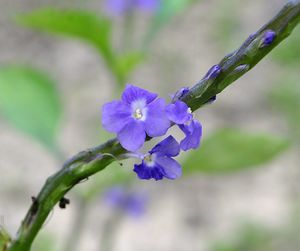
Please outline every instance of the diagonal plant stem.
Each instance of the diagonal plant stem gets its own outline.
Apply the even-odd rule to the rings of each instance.
[[[290,34],[294,28],[300,21],[300,0],[292,0],[287,3],[276,16],[255,33],[249,36],[239,49],[228,55],[223,58],[218,65],[218,72],[212,72],[217,67],[213,67],[206,76],[190,89],[188,93],[177,98],[187,103],[193,111],[196,110],[208,102],[212,97],[221,92],[229,85],[239,78],[252,68],[266,55]],[[102,170],[117,158],[120,159],[127,152],[120,145],[117,139],[112,139],[105,143],[96,147],[81,152],[65,162],[61,170],[48,178],[45,184],[36,198],[34,198],[31,206],[21,225],[17,235],[13,241],[9,244],[8,251],[29,251],[32,243],[38,233],[42,227],[49,214],[56,204],[62,199],[65,194],[81,181]],[[270,43],[264,43],[267,33],[270,32],[275,32],[275,39]]]

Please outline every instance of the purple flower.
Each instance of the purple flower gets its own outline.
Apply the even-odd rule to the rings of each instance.
[[[160,180],[164,178],[172,179],[176,179],[180,177],[182,172],[180,164],[172,158],[178,155],[180,151],[180,147],[176,140],[171,136],[169,136],[158,144],[147,154],[143,156],[142,164],[134,164],[134,170],[137,174],[140,179],[147,179],[147,180],[152,178],[156,180]]]
[[[196,120],[195,119],[194,120],[192,115],[191,110],[184,102],[180,101],[177,101],[173,104],[169,104],[166,108],[166,113],[168,117],[172,122],[176,123],[179,127],[185,134],[185,138],[180,142],[180,146],[182,150],[186,151],[190,149],[195,149],[199,147],[202,134],[202,127],[200,123]]]
[[[200,123],[196,120],[192,119],[189,124],[185,124],[179,125],[180,129],[184,132],[186,137],[180,142],[180,148],[185,151],[189,150],[190,149],[196,149],[199,147],[202,134],[202,127]]]
[[[152,93],[132,85],[128,84],[125,89],[122,95],[121,101],[113,101],[105,104],[102,108],[102,122],[103,126],[107,131],[116,133],[121,145],[129,151],[135,152],[142,147],[145,141],[146,134],[151,137],[161,136],[164,135],[170,126],[170,122],[166,116],[165,107],[165,103],[163,99],[157,98],[157,94]]]
[[[136,9],[144,11],[147,11],[152,12],[158,9],[160,5],[160,1],[158,0],[106,0],[105,3],[105,8],[109,13],[117,15],[121,15],[125,13],[131,12]]]
[[[149,11],[153,11],[158,9],[160,6],[160,0],[137,0],[135,1],[136,3],[136,7],[141,10]]]
[[[144,214],[145,212],[145,205],[147,201],[147,197],[142,193],[135,193],[128,190],[127,188],[119,186],[117,186],[110,188],[104,195],[104,200],[106,204],[115,209],[124,211],[125,212],[129,215],[134,217],[138,217]]]

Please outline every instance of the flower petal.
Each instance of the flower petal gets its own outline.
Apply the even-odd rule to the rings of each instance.
[[[148,11],[154,11],[158,9],[160,5],[160,1],[158,0],[137,0],[136,3],[137,3],[137,7],[143,10]]]
[[[124,13],[130,9],[130,4],[128,4],[128,0],[106,0],[105,3],[104,7],[106,11],[110,14],[116,15],[120,15]]]
[[[163,169],[159,166],[154,166],[156,167],[150,168],[151,173],[151,177],[157,181],[158,180],[159,180],[163,179],[164,175],[163,173],[164,173]]]
[[[132,193],[128,195],[127,198],[126,208],[125,208],[129,215],[136,218],[141,216],[145,213],[146,209],[147,199],[143,193]]]
[[[180,142],[180,146],[182,150],[186,151],[190,149],[195,149],[199,147],[202,134],[202,128],[201,124],[197,121],[195,120],[191,120],[193,121],[189,124],[191,125],[181,125],[179,126],[182,131],[186,134],[186,137]]]
[[[125,189],[120,186],[114,186],[116,187],[112,187],[106,191],[105,190],[104,197],[104,201],[110,206],[114,207],[118,207],[122,206],[123,202],[124,202],[124,198],[126,195],[125,191],[123,190]]]
[[[159,155],[165,155],[171,157],[177,156],[178,155],[180,151],[180,147],[178,143],[173,136],[168,136],[168,137],[156,145],[150,152],[152,155],[152,153],[156,153]]]
[[[146,135],[144,125],[142,122],[138,122],[133,120],[132,121],[125,125],[122,129],[118,134],[118,138],[120,142],[120,143],[126,150],[134,152],[141,148],[143,145],[145,141]]]
[[[147,116],[145,122],[147,135],[151,137],[161,136],[165,134],[170,126],[170,122],[166,115],[165,108],[165,101],[162,99],[157,99],[149,104],[147,107],[148,108],[147,112]]]
[[[156,165],[152,167],[147,166],[144,161],[142,163],[138,165],[136,163],[134,166],[134,172],[136,172],[139,178],[142,179],[146,179],[148,180],[152,178],[156,180],[160,180],[163,179],[164,175],[164,171],[160,166]]]
[[[151,179],[152,175],[151,177],[151,172],[150,168],[146,166],[147,165],[142,162],[141,164],[135,164],[134,167],[133,171],[137,173],[138,177],[141,179]]]
[[[118,133],[131,119],[132,121],[131,114],[131,110],[130,106],[120,101],[113,101],[103,105],[102,110],[102,124],[105,129],[110,132],[114,132]]]
[[[169,104],[166,108],[166,112],[168,119],[169,119],[175,123],[178,124],[183,124],[188,121],[192,119],[192,115],[189,111],[189,109],[187,105],[183,102],[181,101],[177,101],[173,104]]]
[[[173,159],[169,157],[165,156],[159,156],[158,158],[157,156],[156,163],[160,166],[161,166],[164,171],[164,176],[169,179],[176,179],[180,177],[182,173],[182,169],[179,163]]]
[[[125,89],[122,95],[122,101],[128,104],[130,104],[135,101],[138,100],[145,100],[147,104],[153,101],[157,96],[157,94],[149,92],[148,91],[132,85],[131,84],[127,84]]]

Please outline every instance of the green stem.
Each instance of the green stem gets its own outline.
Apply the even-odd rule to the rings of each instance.
[[[246,40],[240,47],[240,48],[224,57],[218,65],[221,67],[221,73],[217,78],[212,80],[204,78],[198,82],[182,100],[185,102],[194,110],[198,109],[207,102],[210,98],[223,91],[230,84],[242,76],[251,69],[265,56],[281,42],[290,35],[294,28],[296,27],[300,20],[300,0],[292,0],[287,3],[276,16],[255,33],[249,36]],[[262,41],[265,34],[269,30],[276,32],[276,39],[268,46],[261,47]]]
[[[63,168],[53,175],[49,177],[39,194],[32,204],[25,218],[22,223],[17,235],[8,248],[9,251],[29,251],[32,243],[34,239],[43,225],[49,214],[54,207],[69,190],[81,181],[98,172],[105,168],[108,165],[116,159],[104,154],[109,153],[117,157],[126,151],[122,149],[115,138],[102,145],[96,147],[79,153],[70,159],[64,164]]]
[[[193,87],[190,90],[187,94],[180,99],[187,103],[194,111],[204,105],[209,99],[219,93],[229,85],[244,74],[253,67],[266,55],[290,34],[295,26],[300,22],[300,0],[294,0],[288,2],[278,14],[274,18],[246,40],[239,49],[222,59],[219,64],[221,71],[217,77],[203,79]],[[88,150],[79,153],[66,162],[61,170],[52,176],[48,178],[36,199],[32,204],[25,218],[22,223],[17,235],[8,247],[8,251],[29,251],[33,241],[43,225],[47,217],[53,208],[62,197],[71,189],[82,180],[102,170],[108,165],[116,159],[112,156],[119,157],[126,152],[120,145],[116,139],[112,139],[104,144]],[[268,46],[261,47],[264,35],[267,30],[273,30],[276,34],[276,39]],[[111,156],[103,154],[108,152]]]
[[[123,29],[122,52],[125,53],[129,51],[131,49],[132,45],[132,38],[134,34],[134,24],[135,18],[134,11],[130,11],[129,13],[126,13],[125,17]]]

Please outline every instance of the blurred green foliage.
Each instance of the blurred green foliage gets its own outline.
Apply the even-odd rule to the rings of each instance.
[[[152,42],[155,38],[160,30],[176,15],[182,12],[188,8],[190,6],[195,3],[201,1],[199,0],[163,0],[160,7],[153,17],[150,25],[144,40],[144,44],[143,46],[147,48]]]
[[[213,251],[300,251],[300,222],[299,213],[293,211],[288,221],[275,227],[268,227],[258,223],[242,223],[238,226],[237,230],[230,234],[232,236],[225,236],[222,240],[218,240],[214,241],[208,250]]]
[[[272,235],[269,230],[257,224],[256,225],[252,224],[246,224],[241,226],[237,233],[236,237],[231,241],[217,241],[210,250],[214,251],[272,251]]]
[[[58,130],[62,109],[58,91],[55,86],[55,83],[45,74],[27,67],[15,66],[8,66],[0,68],[0,112],[13,126],[39,140],[52,150],[56,150],[56,135]]]
[[[32,248],[32,251],[54,251],[58,250],[57,246],[57,242],[56,239],[53,235],[48,232],[49,233],[43,232],[41,232],[38,236]]]
[[[221,241],[216,241],[212,246],[211,251],[277,251],[277,249],[272,249],[275,247],[272,247],[273,243],[272,241],[274,236],[269,230],[260,225],[250,224],[243,224],[237,232],[236,236],[233,240]]]
[[[270,102],[274,108],[282,114],[288,123],[290,136],[299,143],[300,137],[300,93],[299,78],[300,56],[300,27],[296,27],[292,35],[279,46],[272,54],[273,58],[278,65],[282,70],[276,74],[276,84],[268,95]]]
[[[194,3],[198,1],[199,3],[199,0],[165,0],[161,2],[161,5],[159,9],[154,17],[154,22],[157,26],[155,27],[161,26],[165,24],[174,16],[183,11],[189,6]]]
[[[144,53],[135,51],[130,52],[124,53],[118,56],[118,59],[116,63],[117,75],[120,80],[119,83],[119,87],[123,88],[125,84],[128,80],[130,76],[131,73],[133,73],[137,66],[143,62],[145,60],[146,56]]]
[[[241,31],[243,27],[240,19],[239,12],[235,12],[232,16],[232,10],[239,9],[241,4],[241,2],[237,0],[218,0],[218,8],[215,14],[216,16],[214,25],[216,29],[211,29],[212,33],[212,37],[218,47],[223,50],[231,50],[239,45],[244,38],[242,37],[243,33]]]
[[[8,243],[9,243],[10,239],[11,239],[9,235],[4,228],[0,225],[0,251],[5,251]]]
[[[17,20],[19,23],[32,28],[47,32],[68,36],[74,38],[81,39],[92,44],[103,53],[108,60],[112,60],[113,54],[111,50],[111,23],[109,19],[99,16],[98,13],[94,13],[89,11],[79,10],[61,10],[53,8],[49,8],[45,9],[41,9],[25,14],[17,16]]]
[[[286,150],[290,143],[285,139],[268,134],[248,133],[248,132],[232,129],[222,129],[217,131],[204,140],[200,148],[187,154],[185,161],[183,163],[184,173],[197,172],[203,172],[213,174],[221,174],[240,170],[264,164],[274,158],[279,154]]]
[[[300,139],[300,92],[299,77],[299,73],[296,68],[295,71],[289,70],[284,73],[276,79],[277,84],[271,91],[269,95],[270,100],[272,105],[276,110],[281,112],[286,119],[290,128],[290,135],[295,139],[295,135],[298,142]]]
[[[282,66],[293,67],[295,67],[299,69],[300,65],[300,27],[296,27],[290,37],[282,42],[275,50],[271,54],[273,58],[277,62]]]
[[[79,39],[93,46],[100,54],[119,87],[123,87],[129,76],[139,63],[141,63],[144,58],[144,53],[137,51],[129,51],[124,54],[118,54],[116,50],[113,48],[112,37],[112,23],[110,19],[103,17],[98,13],[85,10],[61,10],[53,8],[47,8],[34,11],[30,13],[24,14],[17,16],[17,21],[21,24],[28,27],[45,32],[58,35],[62,35],[76,39]]]

